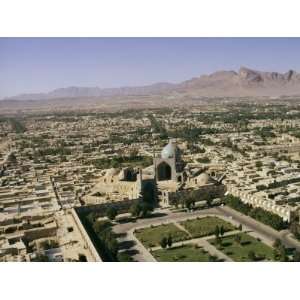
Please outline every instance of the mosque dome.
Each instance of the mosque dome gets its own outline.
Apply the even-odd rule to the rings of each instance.
[[[163,159],[167,159],[175,157],[178,157],[180,155],[180,151],[178,147],[176,146],[175,142],[174,142],[170,140],[168,144],[162,149],[161,154],[161,158]]]
[[[206,185],[210,183],[213,183],[214,182],[212,178],[206,173],[202,173],[196,177],[198,185]]]

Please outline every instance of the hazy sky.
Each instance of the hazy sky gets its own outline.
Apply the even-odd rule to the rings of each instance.
[[[46,92],[56,88],[71,86],[98,86],[103,88],[108,87],[143,85],[161,81],[178,82],[197,76],[223,69],[230,70],[237,70],[241,66],[257,69],[284,72],[290,69],[300,70],[300,38],[295,39],[283,38],[155,38],[10,38],[0,38],[0,98],[21,93],[38,92]]]

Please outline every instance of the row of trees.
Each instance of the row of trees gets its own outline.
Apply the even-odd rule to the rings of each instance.
[[[274,259],[277,260],[285,262],[291,261],[294,262],[299,262],[300,260],[300,252],[296,251],[293,251],[293,254],[289,253],[289,249],[288,249],[284,246],[280,240],[281,239],[276,239],[273,245],[274,251]]]
[[[113,168],[117,168],[122,167],[122,166],[131,164],[138,165],[142,167],[146,167],[152,164],[154,162],[153,161],[152,157],[148,156],[141,156],[135,155],[137,156],[125,156],[113,157],[112,159],[106,158],[97,159],[92,161],[93,165],[97,168],[104,169]]]
[[[151,203],[147,202],[143,200],[143,201],[134,202],[130,207],[129,209],[129,213],[130,213],[132,217],[139,218],[143,218],[148,217],[151,212],[153,211],[154,207],[155,206]],[[115,219],[119,213],[119,211],[117,207],[115,206],[109,206],[105,212],[105,216],[110,220],[112,221],[115,220]]]
[[[151,127],[152,127],[154,132],[160,134],[160,138],[163,139],[167,139],[168,137],[168,133],[164,126],[163,127],[162,123],[157,120],[154,116],[155,115],[148,115],[148,117],[151,123]]]
[[[115,235],[112,230],[112,222],[105,220],[99,220],[99,214],[95,212],[91,212],[87,214],[81,213],[79,216],[94,245],[102,259],[105,261],[118,261],[118,254],[119,246]]]
[[[180,138],[190,142],[198,141],[201,135],[212,134],[220,133],[220,130],[215,128],[197,127],[193,127],[189,126],[183,128],[177,129],[169,133],[170,136],[174,138]]]
[[[104,261],[132,261],[132,259],[127,253],[123,252],[119,253],[119,245],[115,234],[112,230],[112,225],[111,221],[115,220],[118,214],[121,213],[117,206],[109,206],[104,213],[104,215],[110,220],[99,220],[99,217],[103,216],[103,211],[102,213],[92,212],[86,215],[80,215],[84,225],[88,232],[97,250]],[[146,217],[150,214],[154,206],[144,201],[139,201],[134,203],[133,203],[129,209],[129,211],[133,217],[137,218],[141,218]]]
[[[17,119],[13,118],[11,118],[10,121],[11,126],[13,131],[16,133],[23,133],[27,130],[24,124],[24,123]]]
[[[130,208],[129,211],[133,217],[140,218],[144,218],[148,216],[152,212],[154,208],[152,204],[145,201],[140,201],[133,203]]]
[[[248,215],[253,218],[263,223],[272,227],[277,230],[281,230],[287,228],[287,223],[283,221],[283,219],[279,216],[271,212],[265,211],[264,209],[260,208],[254,208],[250,205],[248,204],[244,204],[240,199],[240,198],[232,196],[233,195],[227,195],[224,199],[225,203],[229,206],[239,211],[244,214]]]
[[[180,204],[181,208],[186,208],[190,210],[196,207],[196,202],[198,201],[205,200],[206,202],[207,207],[211,207],[213,204],[213,199],[216,198],[216,194],[214,192],[208,191],[207,192],[203,191],[200,196],[197,191],[191,191],[191,192],[178,194],[178,196],[171,199],[170,200],[170,204],[176,206],[174,207],[178,208]]]

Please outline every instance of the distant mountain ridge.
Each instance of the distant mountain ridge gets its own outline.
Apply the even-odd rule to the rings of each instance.
[[[157,95],[163,94],[168,95],[176,95],[212,97],[233,97],[256,96],[283,96],[300,95],[300,74],[293,70],[290,70],[285,73],[259,71],[244,67],[242,67],[237,71],[218,71],[208,75],[204,75],[176,84],[164,82],[143,86],[112,88],[86,87],[75,87],[59,88],[48,93],[26,94],[19,95],[5,99],[22,100],[46,100],[64,98],[78,98],[99,97],[122,96]]]
[[[171,90],[174,85],[170,83],[165,83],[157,83],[150,85],[145,86],[129,87],[110,88],[88,87],[73,87],[59,88],[52,91],[48,93],[43,93],[23,94],[7,98],[5,100],[9,99],[18,100],[45,100],[63,98],[81,98],[88,97],[119,96],[123,96],[136,95],[134,96],[143,95],[154,94],[163,92]]]
[[[285,73],[256,71],[245,67],[241,67],[238,72],[232,71],[218,71],[209,75],[204,75],[184,82],[180,84],[178,90],[185,93],[200,96],[266,96],[297,95],[300,95],[300,74],[295,71],[291,70]]]

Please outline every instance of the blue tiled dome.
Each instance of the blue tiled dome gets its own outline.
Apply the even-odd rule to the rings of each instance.
[[[180,153],[179,154],[179,150],[175,143],[173,141],[169,141],[169,143],[162,149],[161,154],[161,158],[166,159],[176,157],[178,157]]]

